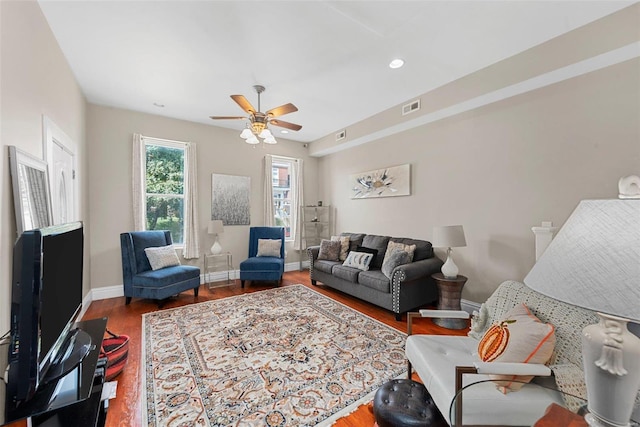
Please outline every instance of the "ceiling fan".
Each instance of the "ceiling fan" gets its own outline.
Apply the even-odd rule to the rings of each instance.
[[[265,91],[265,87],[261,85],[254,85],[253,87],[258,95],[258,109],[255,109],[249,101],[242,95],[231,95],[231,98],[250,116],[210,116],[211,119],[218,120],[248,120],[250,125],[241,133],[241,137],[245,139],[247,143],[256,144],[260,142],[255,136],[263,138],[264,142],[273,144],[277,142],[271,133],[268,128],[268,124],[296,131],[300,130],[303,126],[277,119],[276,118],[299,110],[291,102],[269,110],[264,113],[260,111],[260,94]]]

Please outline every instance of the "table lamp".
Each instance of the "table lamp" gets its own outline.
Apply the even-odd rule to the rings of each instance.
[[[208,234],[215,235],[215,240],[211,248],[211,253],[215,255],[220,254],[222,250],[222,248],[218,240],[218,236],[223,233],[224,229],[222,220],[210,220],[208,227]]]
[[[450,279],[456,279],[458,274],[458,268],[454,262],[451,254],[452,250],[451,247],[462,247],[466,246],[466,241],[462,225],[454,225],[452,226],[437,226],[433,228],[433,234],[432,243],[433,247],[447,247],[447,258],[441,269],[441,271],[445,278]]]
[[[582,200],[523,281],[528,287],[557,300],[596,311],[600,323],[587,326],[583,331],[583,361],[589,413],[584,417],[590,426],[628,426],[640,384],[640,339],[627,330],[628,321],[640,322],[640,199]]]

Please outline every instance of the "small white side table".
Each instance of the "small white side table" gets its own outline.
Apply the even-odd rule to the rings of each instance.
[[[235,272],[233,267],[232,254],[229,252],[224,252],[217,254],[205,254],[204,265],[204,279],[210,289],[214,287],[226,286],[235,282]],[[227,271],[227,280],[226,284],[209,285],[209,280],[211,273],[217,272],[220,271]],[[231,274],[234,273],[234,279],[231,283]]]

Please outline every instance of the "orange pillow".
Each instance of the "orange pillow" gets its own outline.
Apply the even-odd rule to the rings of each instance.
[[[478,353],[481,360],[485,362],[508,362],[544,364],[551,358],[555,344],[554,326],[550,324],[545,324],[529,311],[525,304],[519,304],[509,311],[504,318],[489,328],[480,341],[478,347]],[[517,391],[523,386],[523,382],[529,382],[534,376],[496,375],[490,375],[492,379],[496,380],[497,388],[505,394],[511,391]]]

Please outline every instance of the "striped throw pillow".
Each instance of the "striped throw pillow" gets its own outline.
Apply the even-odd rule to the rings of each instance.
[[[342,265],[355,268],[365,271],[369,270],[369,265],[374,255],[370,253],[359,252],[355,251],[350,251]]]

